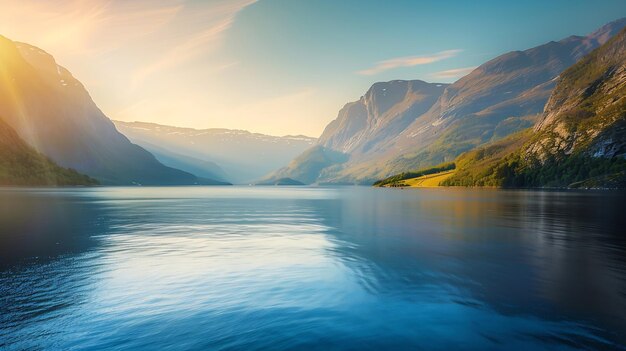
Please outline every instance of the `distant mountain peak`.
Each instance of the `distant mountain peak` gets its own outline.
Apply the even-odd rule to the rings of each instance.
[[[129,122],[117,120],[113,120],[114,123],[118,125],[123,125],[128,128],[137,129],[141,129],[157,131],[174,131],[177,133],[186,133],[190,135],[218,134],[231,135],[246,135],[252,137],[276,138],[307,140],[314,142],[318,139],[316,138],[303,135],[290,135],[278,136],[259,133],[241,129],[215,128],[202,128],[182,127],[160,124],[152,122],[135,121]]]

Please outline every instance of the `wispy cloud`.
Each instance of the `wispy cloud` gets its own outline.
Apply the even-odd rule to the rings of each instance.
[[[192,33],[175,45],[171,46],[158,57],[134,72],[131,82],[131,87],[136,87],[141,83],[149,76],[159,71],[182,64],[200,55],[205,55],[215,50],[222,34],[231,27],[235,17],[238,12],[257,1],[255,0],[230,0],[230,1],[211,7],[208,12],[196,14],[196,18],[202,17],[206,24],[202,30]]]
[[[429,64],[456,56],[461,50],[456,49],[454,50],[449,50],[443,51],[429,55],[417,56],[399,57],[377,62],[373,67],[363,70],[358,71],[355,73],[362,75],[374,75],[392,69],[403,67],[411,67],[413,66]]]
[[[65,55],[93,55],[117,49],[122,46],[156,32],[171,21],[184,7],[182,0],[173,0],[167,3],[157,3],[147,0],[116,2],[104,0],[61,0],[56,2],[31,0],[12,1],[8,0],[0,0],[0,21],[3,34],[14,40],[28,41],[43,48],[57,53],[61,52]],[[28,25],[24,25],[24,18],[28,18]]]
[[[453,69],[436,72],[432,73],[431,76],[435,78],[443,79],[458,78],[462,77],[468,74],[478,67],[474,66],[473,67],[469,67]]]
[[[0,0],[0,32],[11,39],[31,43],[51,53],[63,64],[79,61],[91,63],[92,69],[100,61],[108,66],[98,66],[100,70],[113,67],[117,70],[123,70],[127,81],[122,83],[132,91],[141,88],[146,79],[165,70],[182,68],[192,59],[213,54],[224,34],[232,25],[238,12],[257,0],[215,0],[204,2],[194,2],[187,0],[143,0],[123,1],[101,0],[60,0],[56,1],[24,0]],[[224,63],[206,60],[201,67],[207,72],[212,66],[217,72]],[[23,18],[29,18],[26,26]],[[91,87],[98,83],[89,82]],[[79,65],[67,67],[73,69]]]

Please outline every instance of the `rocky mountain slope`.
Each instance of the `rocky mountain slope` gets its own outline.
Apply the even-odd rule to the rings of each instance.
[[[156,160],[149,152],[138,146],[131,143],[127,138],[117,131],[113,124],[97,107],[82,84],[72,76],[70,72],[56,63],[52,56],[40,49],[27,44],[14,42],[0,36],[0,114],[8,125],[28,144],[63,167],[71,168],[97,179],[104,184],[175,184],[216,183],[209,180],[202,180],[191,174],[165,166]]]
[[[410,99],[367,100],[370,104],[367,111],[406,111],[390,129],[376,129],[381,122],[366,124],[364,108],[354,103],[346,105],[335,121],[331,122],[327,128],[331,137],[320,137],[320,145],[333,151],[345,153],[347,159],[339,164],[329,164],[317,174],[307,174],[308,178],[320,182],[334,182],[369,183],[392,174],[416,169],[454,160],[458,155],[477,146],[497,140],[534,125],[541,114],[556,83],[559,74],[606,41],[626,26],[626,19],[621,19],[610,23],[586,36],[573,36],[523,51],[510,52],[487,62],[453,84],[447,86],[441,85],[442,90],[431,104],[430,98],[414,100],[417,105]],[[295,176],[302,172],[289,166],[272,176],[290,177],[302,181]],[[378,91],[389,82],[376,85]],[[390,112],[389,115],[398,116],[397,112]],[[426,111],[422,108],[430,103]],[[307,164],[300,159],[300,164]]]
[[[240,130],[220,129],[196,129],[167,126],[151,123],[114,121],[117,128],[133,142],[154,153],[162,163],[200,175],[211,176],[220,179],[227,179],[232,182],[239,183],[248,183],[259,179],[272,170],[285,165],[292,159],[313,145],[318,139],[304,136],[289,136],[277,137]]]
[[[327,148],[356,156],[365,155],[372,150],[377,150],[380,146],[393,139],[413,122],[415,116],[423,114],[431,108],[444,91],[448,84],[428,83],[418,80],[407,81],[403,80],[395,80],[390,82],[376,83],[357,101],[346,104],[338,113],[338,117],[327,126],[319,139],[319,144]]]
[[[414,121],[415,116],[423,114],[431,108],[446,88],[448,84],[428,83],[418,80],[393,80],[395,81],[375,83],[359,100],[346,104],[339,112],[337,118],[328,125],[320,137],[316,146],[300,155],[286,166],[267,176],[265,180],[287,177],[308,183],[330,179],[339,171],[347,161],[354,163],[377,156],[382,146],[395,138]]]
[[[620,34],[563,73],[545,109],[545,113],[534,129],[536,135],[525,154],[525,158],[533,158],[545,163],[548,159],[561,157],[582,151],[589,156],[611,158],[626,154],[626,80],[626,33],[624,29]]]
[[[80,174],[73,170],[62,168],[36,151],[22,140],[13,129],[9,126],[0,117],[0,186],[56,186],[79,185],[94,185],[98,183],[95,180],[87,176]]]
[[[543,186],[626,187],[626,28],[616,36],[563,73],[560,77],[541,118],[532,130],[524,131],[504,140],[462,155],[457,162],[459,169],[454,176],[445,181],[447,185],[533,186]]]

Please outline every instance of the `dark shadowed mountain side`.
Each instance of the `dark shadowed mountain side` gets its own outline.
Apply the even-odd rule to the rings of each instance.
[[[154,145],[147,142],[142,142],[140,145],[154,155],[158,161],[169,167],[176,168],[195,175],[201,177],[225,182],[229,180],[229,176],[225,172],[220,166],[213,162],[186,155],[173,152],[166,148]]]
[[[159,162],[147,151],[131,142],[116,130],[113,124],[97,107],[81,83],[72,76],[70,72],[56,63],[53,57],[40,49],[27,44],[13,42],[0,35],[0,113],[8,125],[12,127],[23,140],[39,152],[45,155],[61,166],[71,168],[95,178],[104,184],[143,184],[147,185],[206,184],[218,183],[210,180],[200,179],[189,173],[165,166]]]
[[[626,187],[626,29],[563,73],[560,77],[541,118],[534,128],[523,131],[497,142],[461,155],[456,162],[458,168],[454,175],[444,181],[444,185],[522,187]]]
[[[96,185],[97,181],[89,177],[70,169],[62,168],[41,154],[36,151],[22,140],[13,129],[9,126],[0,118],[0,186],[58,186],[81,185]]]
[[[363,110],[349,104],[343,109],[355,109],[354,113],[341,113],[327,128],[333,137],[320,137],[320,144],[333,150],[346,153],[349,160],[328,166],[315,175],[308,175],[308,179],[315,178],[317,182],[356,183],[369,183],[393,174],[431,166],[452,161],[460,154],[477,146],[492,142],[534,125],[541,114],[560,74],[569,67],[620,31],[626,24],[625,18],[606,25],[587,36],[572,36],[557,42],[551,42],[528,50],[511,52],[500,56],[480,66],[469,74],[443,90],[425,111],[421,111],[423,101],[419,99],[420,108],[413,108],[410,101],[393,99],[384,101],[372,100],[368,111],[378,109],[392,112],[396,107],[407,112],[392,133],[383,138],[374,133],[355,133],[355,130],[363,130]],[[302,172],[294,169],[291,173],[279,174],[301,180],[294,175]]]
[[[194,129],[160,125],[152,123],[114,121],[118,129],[133,142],[155,153],[159,159],[166,164],[197,174],[199,169],[205,174],[212,174],[219,178],[228,180],[235,183],[250,183],[259,179],[271,171],[283,166],[298,155],[315,144],[317,139],[304,136],[272,136],[240,130],[218,129]],[[186,157],[179,157],[175,155],[183,155]],[[157,150],[154,145],[159,145]],[[166,154],[167,159],[163,158]]]

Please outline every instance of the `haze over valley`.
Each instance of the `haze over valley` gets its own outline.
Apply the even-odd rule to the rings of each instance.
[[[182,169],[204,177],[226,180],[236,183],[248,183],[256,181],[268,173],[286,164],[293,158],[312,146],[316,142],[315,138],[300,135],[277,137],[240,130],[218,129],[199,130],[195,129],[174,127],[148,123],[114,121],[116,127],[132,141],[150,151],[163,163],[169,166]]]

